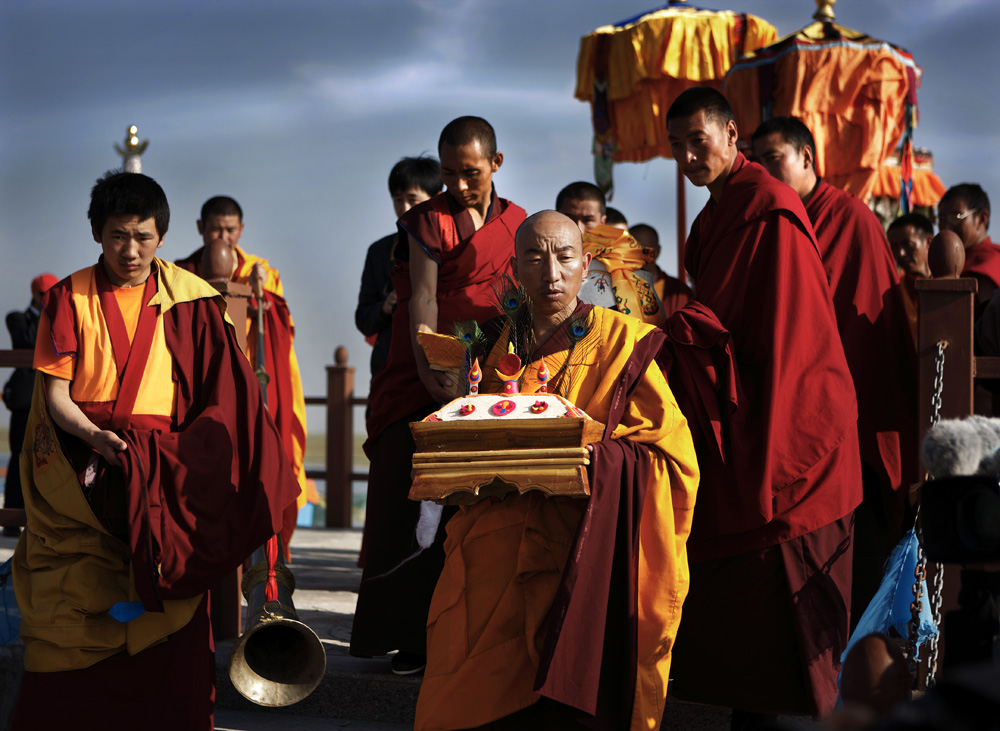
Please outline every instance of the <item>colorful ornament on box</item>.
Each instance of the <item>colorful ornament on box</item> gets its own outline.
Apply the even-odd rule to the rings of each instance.
[[[537,379],[539,383],[538,393],[547,393],[547,382],[550,376],[549,372],[545,364],[544,359],[542,359],[537,371]]]
[[[482,379],[482,372],[480,367],[478,358],[476,358],[468,374],[468,391],[469,395],[477,395],[479,391],[479,385]]]
[[[524,370],[521,364],[520,358],[512,350],[512,346],[508,347],[509,352],[502,357],[495,371],[503,384],[502,391],[503,395],[515,395],[519,393],[519,389],[518,382]]]
[[[508,399],[504,399],[495,403],[491,408],[491,412],[496,416],[504,416],[508,414],[513,413],[516,408],[516,403]]]

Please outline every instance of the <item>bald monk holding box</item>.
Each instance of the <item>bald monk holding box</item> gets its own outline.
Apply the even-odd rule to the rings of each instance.
[[[673,644],[688,583],[686,548],[699,475],[689,429],[659,368],[653,360],[665,338],[659,330],[632,317],[579,302],[577,295],[589,263],[578,227],[563,214],[547,210],[529,217],[517,231],[514,271],[532,307],[531,334],[513,338],[506,317],[482,325],[492,344],[487,346],[480,393],[502,392],[496,369],[511,344],[525,366],[519,393],[539,393],[539,366],[551,373],[546,386],[607,426],[602,440],[591,444],[590,498],[548,497],[534,490],[463,505],[448,523],[444,567],[433,596],[428,619],[428,660],[417,708],[416,729],[658,729],[666,696]]]

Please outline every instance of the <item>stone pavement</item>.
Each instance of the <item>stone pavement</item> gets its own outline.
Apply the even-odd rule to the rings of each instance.
[[[395,676],[390,672],[388,658],[364,660],[348,656],[349,638],[361,572],[356,565],[361,531],[299,528],[292,539],[292,564],[296,585],[293,600],[301,620],[316,632],[326,649],[327,669],[323,681],[309,697],[292,706],[278,709],[261,708],[244,699],[233,687],[228,677],[228,657],[235,640],[217,641],[217,704],[216,727],[217,731],[261,731],[280,728],[284,731],[315,731],[333,729],[348,731],[397,731],[411,727],[421,678]],[[688,704],[669,700],[665,712],[663,728],[697,731],[721,731],[729,728],[729,713],[724,709]],[[0,648],[0,730],[4,729],[19,683],[21,647]],[[16,539],[0,537],[0,563],[12,554]]]

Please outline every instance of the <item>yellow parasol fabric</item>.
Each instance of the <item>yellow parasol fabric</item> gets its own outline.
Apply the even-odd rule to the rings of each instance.
[[[772,116],[796,116],[806,124],[815,137],[817,170],[826,181],[867,201],[876,183],[880,167],[916,122],[916,92],[922,71],[906,50],[826,20],[817,22],[736,62],[726,76],[723,90],[733,107],[741,137],[748,140],[761,121]]]
[[[675,97],[690,86],[705,85],[721,88],[721,81],[737,57],[775,41],[778,34],[772,25],[754,15],[702,9],[679,2],[672,2],[663,7],[614,25],[603,26],[581,39],[577,65],[576,98],[591,103],[595,138],[595,155],[607,161],[608,186],[597,183],[607,190],[610,186],[610,162],[642,162],[657,156],[671,158],[666,129],[666,113]]]

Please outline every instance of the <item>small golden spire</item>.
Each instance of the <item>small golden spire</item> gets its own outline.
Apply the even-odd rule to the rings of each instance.
[[[835,18],[833,10],[836,0],[816,0],[817,9],[813,16],[814,20],[822,22],[833,22]]]

